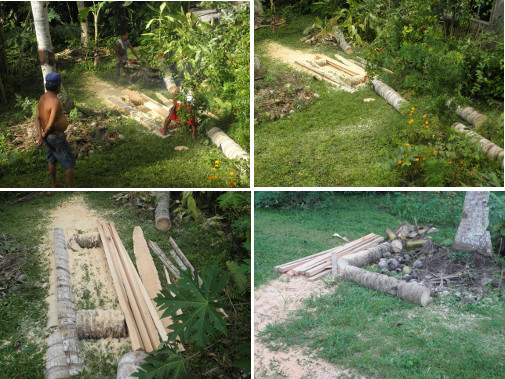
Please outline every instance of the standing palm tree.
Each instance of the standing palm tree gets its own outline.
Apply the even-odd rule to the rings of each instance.
[[[84,18],[80,18],[81,34],[81,43],[83,47],[87,47],[88,45],[88,34],[89,36],[88,29],[88,22],[87,17],[82,17]],[[77,5],[79,13],[85,9],[84,1],[77,1]]]
[[[43,78],[48,74],[56,71],[56,61],[50,36],[48,16],[48,5],[46,1],[31,1],[32,13],[33,13],[35,30],[37,39],[39,56]],[[60,93],[58,96],[62,104],[64,110],[68,112],[75,106],[68,96],[62,84]]]

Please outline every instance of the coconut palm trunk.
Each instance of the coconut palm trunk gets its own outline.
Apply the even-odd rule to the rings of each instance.
[[[33,13],[35,30],[37,39],[39,59],[44,80],[44,89],[45,87],[45,76],[52,72],[56,72],[56,61],[50,36],[48,16],[48,5],[46,1],[31,1],[32,13]],[[70,111],[74,106],[62,84],[60,93],[58,96],[62,104],[63,108],[66,112]]]
[[[83,47],[87,47],[88,45],[89,36],[88,27],[88,23],[87,16],[86,18],[80,21],[81,33],[81,43]],[[78,11],[81,12],[85,7],[84,1],[77,1],[77,3]]]

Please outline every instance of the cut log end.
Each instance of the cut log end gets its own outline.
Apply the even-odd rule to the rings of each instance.
[[[156,228],[161,231],[168,231],[171,227],[172,224],[171,224],[170,220],[164,219],[158,219],[156,222]]]

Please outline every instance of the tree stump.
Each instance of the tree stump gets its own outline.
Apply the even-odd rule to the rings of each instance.
[[[342,31],[337,27],[333,28],[333,33],[334,37],[339,44],[339,47],[347,54],[353,54],[354,52],[354,48],[347,43],[344,36]]]
[[[170,192],[158,192],[156,195],[156,199],[157,205],[155,211],[155,225],[158,230],[167,231],[171,228],[171,224],[169,210],[170,196]]]

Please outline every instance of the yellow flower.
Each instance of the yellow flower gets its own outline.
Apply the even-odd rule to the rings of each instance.
[[[426,118],[428,116],[424,115],[423,114],[423,118]]]
[[[463,164],[462,160],[460,163]]]
[[[419,161],[419,158],[416,158],[416,161]]]
[[[230,175],[233,176],[235,174],[232,172],[230,172]]]
[[[214,168],[213,166],[212,170],[216,170],[215,166]]]
[[[402,161],[400,160],[399,159],[398,164],[401,165]]]
[[[219,161],[217,160],[216,159],[215,164],[219,164]]]
[[[449,161],[450,164],[452,164],[452,161]]]
[[[213,178],[213,176],[209,176],[209,180],[212,180]]]
[[[411,109],[412,111],[416,109],[414,108],[413,106]]]
[[[229,188],[233,188],[232,184],[231,186],[230,184]]]
[[[410,146],[409,143],[405,143],[405,146],[408,146],[406,147]]]
[[[423,157],[423,160],[425,160],[425,157]]]
[[[430,123],[427,121],[425,121],[425,124],[428,125]]]
[[[407,123],[411,124],[414,120],[412,119]]]
[[[427,128],[429,128],[428,124],[426,127]]]

